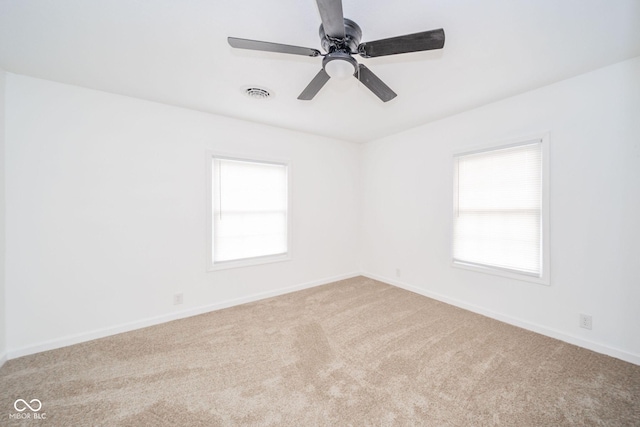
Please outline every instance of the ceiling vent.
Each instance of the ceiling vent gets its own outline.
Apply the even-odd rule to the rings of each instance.
[[[253,99],[267,99],[271,97],[272,96],[269,90],[265,89],[266,88],[254,87],[248,87],[244,89],[245,94],[249,97]]]

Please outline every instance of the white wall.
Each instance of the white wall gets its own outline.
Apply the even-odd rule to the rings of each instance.
[[[367,274],[470,309],[640,364],[640,154],[640,57],[615,65],[367,144],[362,159],[363,182],[362,267]],[[450,245],[452,186],[452,151],[471,146],[503,141],[549,131],[550,135],[551,286],[538,285],[450,267]],[[578,327],[579,312],[593,315],[593,331]],[[396,267],[401,269],[400,277],[396,276]]]
[[[6,329],[4,349],[13,357],[125,330],[355,274],[359,266],[366,274],[494,317],[640,364],[640,309],[640,245],[640,120],[640,57],[361,146],[6,73],[6,130],[5,147],[6,211],[6,270],[0,315],[6,306],[6,328],[0,323],[0,346]],[[549,131],[551,139],[551,286],[547,287],[450,267],[451,151]],[[205,272],[205,152],[211,149],[247,155],[291,158],[294,172],[294,261],[211,273]],[[593,331],[578,328],[578,312],[593,315]],[[185,305],[172,306],[172,294],[184,292]]]
[[[6,355],[6,312],[5,283],[5,160],[5,74],[4,70],[0,68],[0,367],[4,363]]]
[[[7,247],[6,296],[9,302],[7,313],[7,342],[10,358],[173,318],[179,310],[203,311],[298,287],[322,283],[357,273],[358,187],[360,146],[351,143],[284,130],[7,73],[6,201]],[[205,154],[210,149],[237,154],[291,159],[293,174],[293,261],[206,273]],[[184,292],[184,305],[173,306],[173,293]]]

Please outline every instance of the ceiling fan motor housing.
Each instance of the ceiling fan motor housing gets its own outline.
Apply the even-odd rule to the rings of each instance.
[[[325,32],[322,24],[320,25],[319,32],[322,47],[326,52],[330,54],[337,51],[352,53],[357,53],[362,35],[362,29],[353,21],[344,17],[345,35],[344,39],[339,39],[328,36]]]

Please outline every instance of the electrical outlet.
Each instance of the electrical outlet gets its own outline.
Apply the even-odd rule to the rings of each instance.
[[[582,328],[590,330],[592,329],[592,316],[583,314],[580,314],[580,321],[579,326]]]
[[[173,298],[174,305],[179,305],[183,303],[183,294],[181,293],[176,293],[178,294],[174,294],[174,300]]]
[[[398,268],[396,268],[396,277],[400,277],[401,275],[401,270]]]

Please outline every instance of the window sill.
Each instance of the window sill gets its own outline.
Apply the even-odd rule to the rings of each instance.
[[[229,269],[246,267],[279,262],[289,261],[292,259],[290,253],[285,254],[274,255],[236,260],[213,263],[210,264],[207,271],[216,271]]]
[[[551,286],[548,275],[544,275],[541,277],[529,276],[525,274],[519,274],[515,272],[511,272],[494,268],[488,266],[484,267],[456,261],[451,261],[451,267],[497,276],[503,277],[516,280],[529,282],[547,286]]]

